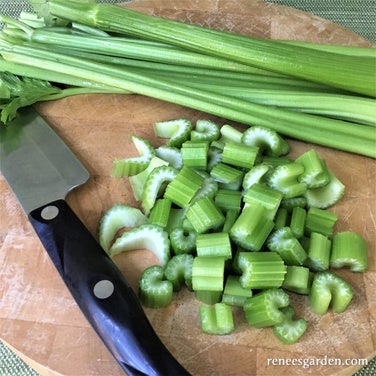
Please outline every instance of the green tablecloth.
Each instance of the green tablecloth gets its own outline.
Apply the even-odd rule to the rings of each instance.
[[[308,12],[337,23],[347,28],[352,30],[372,42],[376,43],[376,0],[345,0],[341,1],[337,0],[269,0],[269,2],[276,3],[292,7]],[[12,352],[0,341],[0,376],[38,376],[38,374],[30,368]],[[0,13],[17,16],[21,10],[31,10],[27,0],[0,0]],[[356,373],[357,376],[372,376],[376,375],[376,357],[368,365]],[[104,2],[113,3],[131,1],[129,0],[99,0],[99,2]]]

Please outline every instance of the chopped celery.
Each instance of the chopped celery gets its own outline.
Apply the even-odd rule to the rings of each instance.
[[[245,144],[241,144],[234,142],[226,141],[224,146],[222,158],[222,162],[229,165],[237,167],[252,168],[256,160],[259,151],[258,147],[249,146]]]
[[[232,126],[227,124],[226,124],[222,126],[220,130],[220,133],[222,137],[225,141],[230,141],[238,143],[242,143],[242,139],[243,133],[238,130]]]
[[[205,141],[185,141],[182,145],[181,152],[183,165],[192,168],[206,170],[207,166],[207,160],[209,144]]]
[[[147,218],[139,209],[135,208],[125,205],[119,204],[115,205],[105,212],[101,219],[99,227],[99,240],[100,244],[105,251],[108,252],[114,239],[117,232],[123,228],[128,227],[136,227],[147,222]]]
[[[193,253],[196,249],[196,232],[192,231],[186,231],[181,227],[177,227],[173,229],[169,232],[170,239],[170,243],[175,255],[187,253]]]
[[[183,164],[182,159],[181,150],[175,147],[171,147],[166,145],[163,145],[155,149],[155,155],[165,161],[171,166],[177,169],[181,169]]]
[[[287,226],[288,224],[288,220],[289,214],[287,208],[283,207],[279,207],[275,216],[274,221],[275,225],[274,226],[274,230],[278,230],[279,229]]]
[[[163,228],[167,226],[170,213],[171,209],[171,202],[169,199],[163,198],[165,199],[157,199],[154,206],[153,207],[150,212],[148,220],[148,223],[152,224],[157,225]]]
[[[218,291],[222,292],[224,285],[224,280],[225,258],[221,257],[200,257],[198,256],[194,258],[192,268],[192,287],[194,291],[202,290],[205,291]]]
[[[168,261],[164,271],[165,278],[172,283],[173,291],[179,291],[184,284],[186,285],[189,290],[192,290],[192,269],[193,261],[194,257],[189,254],[180,254],[174,256]]]
[[[193,292],[197,300],[206,304],[213,305],[217,303],[221,302],[221,300],[223,292],[220,290],[216,291],[204,290],[197,290]]]
[[[222,228],[222,232],[226,232],[229,233],[232,227],[237,219],[239,215],[239,211],[235,209],[229,209],[231,210],[227,210],[225,214],[225,220]]]
[[[279,287],[282,285],[286,272],[286,266],[281,258],[277,253],[265,251],[267,252],[239,252],[237,259],[237,267],[241,270],[242,274],[240,279],[241,287],[253,289],[265,289]]]
[[[242,195],[240,191],[225,189],[219,189],[216,193],[214,197],[214,201],[217,207],[221,209],[222,211],[227,212],[228,210],[232,210],[240,212],[241,209]]]
[[[353,297],[354,293],[348,282],[333,273],[327,271],[315,273],[313,280],[309,296],[310,307],[316,314],[322,315],[326,313],[331,305],[331,307],[335,313],[342,313],[350,303]]]
[[[240,186],[243,175],[242,171],[236,168],[221,162],[217,164],[211,169],[210,173],[213,178],[220,183],[229,184],[235,184],[239,183]]]
[[[351,231],[345,231],[334,234],[332,246],[332,251],[330,259],[330,266],[333,268],[341,268],[345,266],[349,266],[352,272],[365,272],[368,264],[368,257],[367,244],[364,238],[360,235]]]
[[[129,251],[139,249],[147,249],[154,253],[158,258],[161,265],[165,266],[170,257],[170,244],[167,232],[164,231],[161,227],[149,224],[145,224],[132,228],[131,230],[123,233],[114,243],[110,248],[108,252],[111,257],[112,257],[124,251]]]
[[[244,176],[242,184],[244,190],[251,188],[254,184],[263,182],[264,178],[269,171],[270,173],[271,167],[271,166],[267,164],[261,163],[263,164],[258,164],[254,166],[248,171],[246,173]]]
[[[291,218],[289,227],[290,227],[292,232],[296,238],[300,238],[304,235],[306,214],[307,216],[306,210],[301,207],[297,206],[292,209]]]
[[[213,306],[201,305],[199,309],[201,327],[203,332],[209,334],[223,335],[232,333],[234,329],[234,324],[232,311],[230,306],[229,306],[224,303],[217,303]]]
[[[194,141],[207,141],[209,142],[214,141],[218,139],[220,134],[219,127],[217,124],[210,120],[203,119],[199,119],[196,123],[196,127],[191,132],[191,140]]]
[[[151,160],[155,153],[155,152],[149,141],[137,136],[132,136],[133,143],[140,154],[140,156],[136,157],[121,159],[116,159],[113,163],[113,168],[112,175],[115,177],[124,177],[136,175],[145,170],[149,165]]]
[[[206,197],[214,198],[218,190],[218,183],[207,172],[200,170],[195,170],[195,172],[203,178],[203,181],[199,189],[196,193],[191,202],[191,203],[195,202],[200,199]]]
[[[282,288],[299,294],[308,295],[309,293],[312,281],[313,275],[307,267],[301,266],[287,266],[286,270],[286,274],[282,286]]]
[[[182,144],[189,139],[192,128],[192,124],[189,120],[185,119],[174,119],[172,120],[162,121],[154,123],[154,130],[157,136],[164,138],[170,138],[167,142],[167,146],[177,147],[181,147]]]
[[[139,297],[143,305],[147,307],[154,308],[160,308],[168,306],[172,300],[173,287],[171,282],[164,279],[164,270],[162,266],[158,265],[152,265],[144,270],[141,276],[139,284]]]
[[[297,196],[299,197],[285,198],[282,199],[280,207],[282,208],[286,208],[289,213],[291,213],[294,207],[298,207],[305,208],[307,203],[307,202],[306,198],[302,196]]]
[[[223,257],[226,259],[230,259],[232,256],[232,252],[229,234],[225,232],[214,232],[212,233],[198,234],[196,240],[196,244],[197,256],[202,257]]]
[[[244,304],[246,299],[252,296],[252,290],[249,288],[242,288],[240,281],[239,276],[233,275],[229,275],[226,279],[225,286],[223,291],[222,302],[229,305],[242,307]]]
[[[247,321],[251,326],[259,328],[273,326],[284,321],[284,315],[280,308],[287,307],[290,302],[289,295],[281,289],[274,288],[270,288],[254,295],[246,300],[243,307]]]
[[[295,314],[294,308],[291,306],[281,308],[281,310],[284,315],[283,321],[277,324],[273,327],[273,331],[275,335],[282,343],[287,344],[292,344],[298,341],[302,335],[306,332],[307,326],[307,322],[304,318],[300,318],[296,320],[293,319]]]
[[[332,236],[333,232],[336,221],[337,223],[338,216],[337,214],[329,211],[313,207],[312,207],[307,211],[305,230],[306,234],[310,234],[313,232],[317,232],[326,236]]]
[[[329,269],[330,256],[332,243],[330,239],[326,236],[320,233],[312,232],[310,235],[308,243],[307,259],[304,264],[314,271],[323,271]]]

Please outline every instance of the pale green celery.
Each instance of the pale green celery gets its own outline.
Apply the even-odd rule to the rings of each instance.
[[[149,165],[153,156],[155,155],[154,149],[148,140],[136,136],[132,136],[132,141],[140,155],[138,157],[134,157],[121,159],[115,159],[113,163],[112,176],[117,177],[122,177],[133,176],[138,174],[145,170]]]
[[[181,228],[185,231],[185,229],[183,226],[184,220],[185,222],[186,213],[186,209],[179,208],[172,206],[170,212],[168,223],[166,227],[166,231],[170,234],[174,229]]]
[[[175,179],[178,174],[178,171],[172,167],[168,166],[160,166],[153,169],[148,175],[144,185],[141,197],[141,204],[143,212],[148,216],[150,212],[155,203],[156,199],[165,191],[167,184]]]
[[[180,149],[179,149],[175,147],[170,147],[166,145],[163,145],[155,149],[155,155],[160,158],[167,162],[168,164],[177,169],[181,169],[183,164],[182,159],[181,153]]]
[[[191,130],[192,130],[192,125],[190,121],[186,119],[174,119],[172,120],[162,121],[154,123],[154,129],[155,133],[158,137],[167,138],[169,139],[166,144],[168,146],[177,147],[181,147],[182,144],[189,139]]]
[[[280,309],[289,305],[290,303],[289,295],[281,289],[277,288],[271,288],[258,293],[247,299],[246,300],[243,307],[246,319],[249,324],[250,325],[257,328],[268,327],[281,323],[284,319],[284,314]]]
[[[224,280],[225,258],[221,257],[195,257],[193,261],[192,268],[192,287],[195,292],[200,290],[207,291],[218,291],[222,292],[224,285]]]
[[[203,332],[208,334],[223,335],[229,334],[233,332],[234,328],[234,323],[232,311],[230,306],[224,303],[217,303],[213,306],[201,305],[199,309],[201,328]]]
[[[330,266],[333,268],[340,268],[348,266],[352,272],[364,272],[367,270],[368,262],[368,252],[366,240],[361,235],[351,231],[344,231],[335,234],[333,238],[332,247],[332,252],[330,258]]]
[[[304,173],[304,167],[301,163],[293,162],[291,163],[282,165],[277,167],[273,170],[269,176],[268,183],[270,187],[283,193],[284,198],[291,198],[303,195],[306,192],[307,188],[306,184],[298,181],[299,177]]]
[[[210,197],[205,197],[198,200],[191,205],[188,209],[186,213],[186,217],[190,222],[197,233],[202,233],[220,228],[224,224],[225,218],[221,211],[217,207],[214,202]]]
[[[196,193],[191,202],[192,203],[196,202],[202,198],[207,197],[214,198],[217,193],[218,189],[218,184],[207,172],[200,170],[196,170],[196,173],[199,175],[203,178],[203,183],[202,181],[201,186],[199,189]]]
[[[248,171],[244,174],[242,185],[244,190],[247,190],[253,186],[254,184],[264,182],[264,179],[268,172],[270,172],[272,168],[271,166],[265,163],[261,163],[254,166]]]
[[[241,209],[242,197],[242,195],[240,191],[224,189],[219,189],[216,193],[214,197],[214,201],[217,207],[219,208],[224,212],[231,210],[235,211],[239,213]]]
[[[309,296],[310,307],[316,314],[321,315],[325,314],[331,306],[335,313],[342,313],[349,305],[353,297],[354,293],[352,288],[348,282],[333,273],[327,271],[315,273],[313,280]]]
[[[191,201],[200,188],[204,180],[204,178],[198,174],[195,170],[187,166],[183,166],[183,167],[174,177],[168,184],[164,193],[164,197],[169,199],[175,204],[183,208],[187,206]]]
[[[237,219],[239,215],[239,211],[238,210],[230,209],[226,211],[225,216],[225,220],[222,228],[222,232],[226,232],[229,233],[232,227]]]
[[[246,299],[252,296],[252,290],[248,288],[243,288],[240,283],[239,276],[235,275],[228,275],[226,280],[222,297],[222,302],[232,306],[237,306],[242,307]]]
[[[267,238],[273,229],[274,227],[274,223],[272,219],[270,219],[268,211],[265,207],[257,203],[252,203],[245,206],[233,225],[230,230],[230,236],[233,242],[239,246],[251,251],[259,251],[263,246]]]
[[[254,204],[254,203],[262,205],[266,209],[268,214],[267,217],[273,220],[277,211],[279,207],[283,196],[282,193],[263,184],[259,183],[255,183],[248,189],[244,192],[243,197],[243,201],[248,204]]]
[[[192,290],[192,269],[193,261],[194,257],[189,254],[180,254],[172,257],[168,262],[164,271],[165,278],[172,283],[174,291],[179,291],[185,284],[189,290]]]
[[[211,142],[217,140],[219,137],[219,127],[217,124],[210,120],[199,119],[196,122],[195,130],[194,128],[191,132],[191,140],[194,141],[204,141]]]
[[[316,232],[329,237],[333,234],[333,230],[336,222],[337,222],[338,216],[336,213],[321,209],[313,207],[311,207],[307,212],[305,231],[309,236],[312,232]]]
[[[307,204],[307,200],[306,198],[302,196],[298,196],[298,197],[287,198],[283,198],[281,202],[281,207],[287,209],[287,210],[290,214],[294,208],[294,207],[298,207],[305,208]]]
[[[292,209],[290,222],[289,227],[290,227],[292,232],[297,239],[299,239],[304,235],[305,227],[305,222],[306,216],[307,214],[305,209],[301,207],[297,206]]]
[[[283,322],[276,324],[273,328],[273,332],[280,341],[285,344],[292,344],[298,341],[302,335],[306,332],[307,326],[307,322],[304,318],[300,318],[296,320],[293,319],[295,314],[295,309],[291,306],[286,307],[280,308],[284,315]]]
[[[218,148],[215,146],[213,146],[213,143],[212,143],[208,151],[208,157],[207,170],[209,171],[215,166],[219,163],[221,162],[222,156],[222,149]]]
[[[309,268],[302,266],[288,265],[286,269],[286,274],[282,286],[285,289],[299,294],[308,295],[309,293],[313,277],[313,273],[311,272]]]
[[[307,256],[308,256],[304,264],[314,271],[324,271],[329,268],[330,258],[332,245],[332,241],[326,236],[320,233],[312,232],[310,235],[308,243]]]
[[[196,240],[197,234],[193,231],[187,231],[180,227],[176,227],[169,232],[171,246],[175,255],[185,254],[192,253],[196,250]]]
[[[226,259],[231,259],[232,253],[230,238],[228,233],[224,232],[214,232],[212,233],[198,234],[196,238],[196,246],[197,256],[202,257],[223,257]]]
[[[197,169],[206,170],[207,166],[207,157],[209,145],[207,141],[185,141],[181,147],[181,152],[183,165],[192,168]]]
[[[275,222],[274,229],[274,230],[278,230],[279,229],[287,226],[288,225],[289,213],[286,207],[281,207],[279,208],[278,208],[277,212],[274,218],[274,224]]]
[[[139,209],[131,207],[127,205],[118,204],[113,206],[104,213],[100,221],[99,228],[99,240],[100,244],[105,251],[108,252],[115,237],[119,230],[123,228],[130,227],[136,227],[147,222],[147,218]]]
[[[222,162],[229,165],[237,167],[241,167],[249,169],[253,167],[259,152],[259,148],[256,146],[251,146],[243,144],[235,143],[237,142],[226,141],[224,146],[222,158]]]
[[[157,199],[155,203],[155,204],[151,210],[148,220],[149,225],[150,224],[157,225],[163,228],[167,226],[171,209],[171,201],[165,198],[163,199]]]
[[[232,126],[227,124],[224,124],[220,129],[220,133],[222,138],[226,141],[230,141],[238,143],[241,143],[243,133]]]
[[[222,162],[221,162],[217,164],[211,169],[210,174],[218,183],[229,184],[234,184],[241,183],[243,176],[243,172],[240,170],[232,166],[226,164]]]
[[[238,253],[236,265],[241,271],[240,281],[242,288],[259,289],[265,289],[281,287],[286,273],[286,266],[280,255],[274,252],[264,251],[266,252],[246,252],[242,251]]]
[[[343,196],[345,192],[345,185],[335,176],[331,170],[328,170],[329,179],[329,183],[324,186],[319,188],[309,189],[303,194],[306,199],[308,207],[316,207],[321,209],[325,209],[333,205],[339,201]]]
[[[275,252],[279,254],[287,265],[295,265],[299,266],[303,265],[307,257],[307,254],[297,238],[294,235],[290,227],[284,227],[273,232],[268,239],[267,245],[270,250]]]
[[[172,302],[173,288],[172,284],[169,280],[164,280],[164,268],[159,265],[152,265],[144,270],[141,276],[139,284],[139,296],[140,300],[144,306],[152,308],[159,308],[166,307]]]
[[[197,290],[195,291],[194,292],[195,298],[199,301],[209,305],[213,305],[220,302],[222,297],[223,292],[218,290],[218,291]]]
[[[161,265],[165,266],[170,258],[170,244],[167,232],[164,231],[161,227],[148,224],[142,224],[142,225],[135,227],[130,230],[125,232],[119,237],[116,240],[110,248],[108,252],[111,257],[113,257],[118,254],[125,251],[130,251],[138,249],[147,249],[156,255]]]

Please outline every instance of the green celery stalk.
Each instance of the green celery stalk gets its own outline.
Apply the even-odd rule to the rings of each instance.
[[[307,322],[304,318],[300,318],[296,320],[293,319],[295,314],[295,309],[291,306],[286,307],[280,308],[284,315],[283,321],[277,324],[273,327],[273,331],[276,337],[281,340],[282,343],[287,344],[292,344],[298,341],[301,336],[306,332],[307,326]]]
[[[201,305],[199,309],[200,320],[202,331],[209,334],[223,335],[232,333],[234,329],[234,323],[232,311],[230,306],[224,303],[217,303],[212,306]]]
[[[168,261],[164,271],[165,278],[172,283],[173,291],[179,291],[183,285],[186,285],[189,290],[192,290],[192,269],[193,261],[194,257],[189,254],[182,254],[178,255],[175,255]]]

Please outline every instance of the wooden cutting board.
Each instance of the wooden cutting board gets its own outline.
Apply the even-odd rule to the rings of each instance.
[[[362,234],[367,240],[369,248],[369,270],[363,274],[355,274],[346,270],[339,272],[353,285],[355,296],[348,310],[340,315],[329,313],[322,317],[313,314],[307,306],[307,297],[293,296],[293,303],[298,313],[308,320],[309,330],[297,344],[287,346],[280,343],[273,335],[270,329],[255,329],[248,326],[240,310],[234,310],[236,327],[235,332],[227,336],[211,336],[200,333],[198,317],[198,304],[188,291],[177,293],[172,304],[167,309],[145,310],[152,324],[166,345],[181,363],[195,376],[302,375],[309,372],[315,375],[350,375],[361,366],[354,363],[359,358],[375,357],[376,332],[375,211],[375,160],[317,146],[320,155],[327,160],[329,166],[347,187],[346,194],[342,202],[331,209],[340,215],[336,231],[353,230]],[[122,372],[86,321],[63,284],[5,181],[0,177],[0,338],[43,375],[86,376],[121,376]],[[179,117],[187,117],[193,121],[200,118],[211,118],[223,125],[225,121],[193,110],[136,95],[86,95],[38,105],[37,108],[89,169],[91,178],[89,182],[69,195],[68,201],[93,234],[97,235],[98,222],[104,211],[116,203],[136,204],[132,198],[126,180],[110,178],[112,159],[136,155],[130,141],[130,135],[135,134],[149,138],[157,145],[152,129],[152,122]],[[356,45],[369,45],[369,43],[353,33],[325,20],[288,8],[251,0],[142,0],[127,5],[141,11],[247,34],[271,38],[299,39],[317,42]],[[119,256],[115,260],[135,289],[142,268],[157,261],[148,251],[142,250]],[[296,156],[313,146],[301,142],[292,142],[292,156]],[[285,359],[291,366],[272,365],[271,359]],[[318,363],[307,368],[295,364],[302,361]]]

